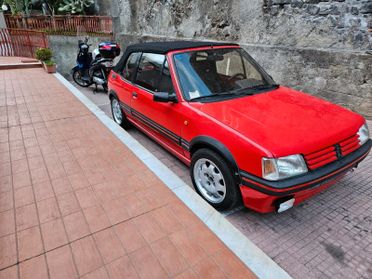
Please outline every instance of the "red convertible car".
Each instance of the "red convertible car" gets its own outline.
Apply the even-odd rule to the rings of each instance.
[[[196,191],[215,208],[222,210],[231,208],[241,201],[247,207],[259,212],[284,211],[330,186],[338,180],[349,170],[356,167],[368,154],[372,145],[365,119],[361,116],[349,110],[320,99],[277,84],[242,48],[235,44],[204,42],[177,41],[144,43],[128,46],[123,56],[109,77],[109,89],[113,118],[122,128],[131,124],[141,130],[189,166],[192,179]]]

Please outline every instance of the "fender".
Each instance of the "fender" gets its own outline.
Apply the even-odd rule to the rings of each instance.
[[[109,99],[110,101],[112,97],[117,97],[115,98],[119,99],[116,93],[116,92],[111,89],[108,94]]]
[[[237,184],[241,184],[241,179],[239,169],[233,156],[226,146],[217,140],[211,137],[207,136],[199,136],[190,141],[189,150],[191,154],[195,151],[200,148],[207,147],[221,155],[226,161],[226,162],[230,168],[233,172],[234,179]]]
[[[73,74],[74,71],[75,73],[75,71],[80,69],[79,65],[74,66],[71,70],[71,74]]]

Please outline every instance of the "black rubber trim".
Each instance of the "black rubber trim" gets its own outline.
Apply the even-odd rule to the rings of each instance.
[[[372,145],[372,141],[370,138],[365,144],[355,151],[336,161],[325,166],[309,172],[306,174],[292,178],[287,179],[280,181],[269,181],[250,174],[242,170],[241,169],[240,174],[244,179],[244,177],[255,182],[251,183],[242,179],[242,184],[263,193],[276,196],[281,196],[295,193],[307,189],[321,185],[331,180],[353,168],[357,166],[359,162],[363,159],[364,155],[368,154]],[[308,184],[301,187],[294,189],[291,188],[303,184]],[[256,183],[272,189],[272,190],[261,187],[255,184]],[[337,172],[341,169],[349,164],[350,166],[344,170]],[[335,174],[322,179],[321,178],[333,173]],[[315,179],[317,181],[312,183]],[[284,190],[279,192],[278,190]]]
[[[234,180],[237,184],[241,184],[241,178],[239,173],[239,169],[233,156],[226,146],[225,147],[222,143],[215,139],[208,136],[199,136],[197,137],[196,137],[190,142],[189,147],[190,152],[193,152],[195,148],[198,148],[198,146],[206,146],[213,150],[214,150],[221,154],[230,168],[233,172]]]

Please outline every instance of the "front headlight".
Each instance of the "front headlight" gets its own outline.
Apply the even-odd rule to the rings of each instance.
[[[360,145],[362,145],[368,141],[369,137],[369,130],[367,125],[366,123],[362,125],[357,133],[359,137]]]
[[[302,155],[296,154],[297,155],[292,155],[284,157],[276,158],[262,158],[262,164],[263,178],[269,180],[274,181],[283,179],[287,178],[308,172],[307,167]]]

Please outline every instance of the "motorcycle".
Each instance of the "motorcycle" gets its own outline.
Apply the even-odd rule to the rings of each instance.
[[[85,37],[84,41],[79,39],[78,44],[79,49],[76,60],[77,64],[72,70],[72,76],[74,81],[80,86],[84,87],[88,87],[93,84],[95,84],[96,90],[98,85],[102,86],[105,92],[107,92],[107,80],[109,73],[113,67],[113,62],[114,58],[120,55],[120,48],[118,44],[111,42],[103,42],[99,43],[98,48],[93,51],[93,53],[89,51],[91,44],[88,44],[89,37]]]

